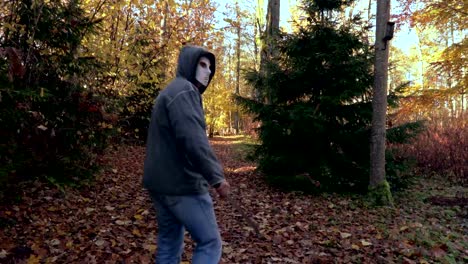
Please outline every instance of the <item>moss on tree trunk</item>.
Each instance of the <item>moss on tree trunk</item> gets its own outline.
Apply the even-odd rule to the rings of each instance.
[[[372,204],[378,206],[394,206],[393,198],[391,192],[389,183],[387,181],[383,181],[383,182],[374,187],[369,187],[369,189],[368,196]]]

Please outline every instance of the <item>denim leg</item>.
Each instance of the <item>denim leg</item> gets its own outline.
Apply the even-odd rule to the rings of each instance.
[[[194,196],[195,203],[192,207],[194,212],[189,220],[186,224],[187,229],[196,243],[196,247],[192,259],[192,264],[218,264],[221,258],[222,248],[221,238],[215,216],[212,199],[209,194],[204,194],[206,195]],[[199,212],[195,212],[198,208]]]
[[[221,258],[222,248],[221,239],[217,224],[211,197],[208,193],[201,195],[179,196],[171,196],[153,195],[157,212],[159,233],[158,236],[158,251],[156,257],[156,264],[167,264],[180,263],[181,254],[183,250],[184,227],[188,230],[191,236],[196,243],[196,247],[193,255],[192,264],[218,264]]]
[[[157,215],[158,229],[158,238],[156,258],[156,264],[180,264],[184,245],[184,229],[183,225],[173,214],[170,209],[178,201],[173,199],[167,199],[167,197],[161,196],[153,196],[153,199]]]
[[[220,260],[222,251],[221,239],[217,224],[211,197],[208,193],[203,195],[177,196],[180,200],[178,203],[174,203],[174,206],[171,206],[171,211],[184,226],[188,231],[196,244],[192,260],[192,264],[218,264]]]

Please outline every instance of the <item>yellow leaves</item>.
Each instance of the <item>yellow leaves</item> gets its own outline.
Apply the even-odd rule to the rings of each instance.
[[[136,228],[132,230],[132,234],[138,237],[142,237],[142,236],[141,232],[137,229]]]
[[[156,251],[157,247],[156,245],[152,244],[147,244],[143,245],[143,248],[152,253]]]
[[[360,248],[358,245],[354,244],[352,244],[351,248],[355,250],[359,250]]]
[[[401,231],[399,232],[402,232],[408,229],[410,227],[406,226],[402,226],[402,228],[401,226],[399,230]]]
[[[100,122],[98,125],[102,128],[107,129],[105,128],[112,129],[113,127],[113,125],[105,122]]]
[[[54,212],[59,210],[55,207],[53,206],[52,206],[47,209],[49,212]]]
[[[40,256],[32,255],[27,259],[27,262],[25,263],[30,264],[39,264],[41,259],[41,257]]]
[[[144,218],[142,217],[144,216],[138,214],[134,215],[134,218],[137,220],[141,220]]]
[[[68,241],[65,245],[66,247],[70,249],[71,248],[73,248],[74,244],[73,245],[73,241]]]

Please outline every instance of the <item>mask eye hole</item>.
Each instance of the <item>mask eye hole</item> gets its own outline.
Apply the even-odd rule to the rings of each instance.
[[[202,68],[206,68],[207,66],[208,65],[204,62],[201,62],[199,63]]]

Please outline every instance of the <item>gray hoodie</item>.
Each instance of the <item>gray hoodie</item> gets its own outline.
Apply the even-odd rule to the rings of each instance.
[[[153,193],[165,195],[182,195],[203,194],[208,192],[208,187],[221,183],[224,179],[222,167],[213,152],[205,132],[206,128],[201,95],[205,89],[200,83],[195,80],[196,69],[199,59],[203,56],[209,58],[211,65],[210,82],[215,72],[215,56],[201,47],[193,46],[184,46],[180,52],[176,77],[157,97],[153,109],[148,133],[143,182],[144,187]]]

